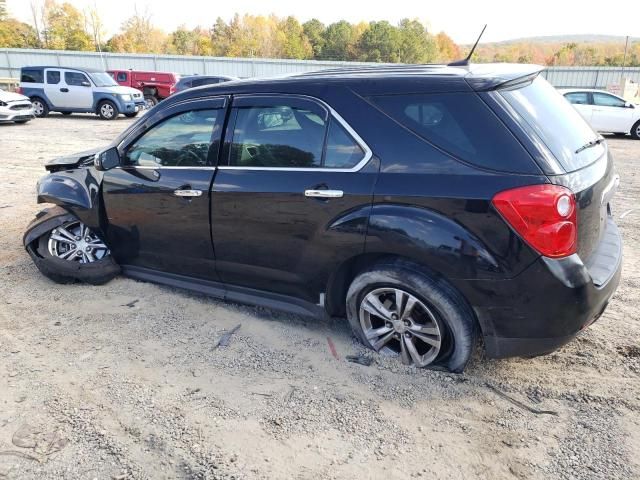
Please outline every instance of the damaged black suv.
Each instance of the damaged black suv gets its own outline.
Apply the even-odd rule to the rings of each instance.
[[[399,356],[406,363],[462,371],[478,334],[482,335],[488,356],[536,355],[550,351],[565,343],[600,316],[618,284],[621,270],[621,240],[609,206],[618,182],[607,145],[540,75],[540,67],[519,65],[370,67],[319,72],[268,80],[239,81],[191,89],[167,99],[126,130],[108,148],[50,162],[38,186],[38,202],[57,204],[37,215],[24,236],[24,244],[39,270],[54,281],[104,283],[117,274],[202,292],[221,298],[315,316],[346,316],[358,338],[370,348]]]

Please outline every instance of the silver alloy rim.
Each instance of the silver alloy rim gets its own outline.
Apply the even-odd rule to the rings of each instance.
[[[639,139],[640,137],[640,123],[636,128],[636,135]]]
[[[40,115],[42,114],[44,109],[43,104],[39,101],[33,101],[32,104],[34,108],[34,113],[39,116]]]
[[[101,113],[104,117],[109,118],[111,118],[114,114],[114,109],[110,104],[106,103],[101,106]]]
[[[147,109],[149,109],[155,106],[155,102],[153,100],[146,98],[145,101]]]
[[[82,263],[91,263],[102,259],[109,255],[109,251],[107,247],[98,236],[82,223],[78,221],[70,221],[52,230],[49,237],[48,244],[48,250],[51,255],[61,259]]]
[[[360,324],[369,343],[374,350],[385,353],[399,355],[405,364],[414,364],[420,368],[430,364],[437,358],[441,348],[442,338],[439,322],[431,309],[421,301],[411,294],[398,288],[386,287],[376,289],[367,294],[361,302],[359,313]]]

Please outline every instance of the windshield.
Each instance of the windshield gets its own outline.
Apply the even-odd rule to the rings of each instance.
[[[600,137],[565,98],[543,78],[538,76],[533,82],[523,87],[499,92],[505,99],[530,126],[554,155],[566,172],[571,172],[587,166],[600,158],[604,152],[604,146],[600,144],[590,144]],[[585,148],[588,144],[592,148]]]
[[[115,81],[110,75],[105,72],[96,72],[89,74],[91,78],[98,88],[99,87],[118,86],[118,85]]]

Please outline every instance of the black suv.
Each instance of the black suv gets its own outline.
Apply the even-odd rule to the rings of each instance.
[[[40,213],[25,233],[24,244],[40,271],[55,281],[103,283],[120,272],[131,277],[199,291],[225,299],[318,316],[346,316],[359,340],[373,349],[399,355],[403,362],[461,371],[467,362],[478,331],[483,337],[488,356],[539,355],[563,345],[602,314],[620,279],[622,243],[609,206],[619,180],[606,144],[540,75],[540,67],[517,65],[468,66],[398,66],[326,71],[270,80],[243,81],[191,89],[167,99],[122,133],[109,148],[51,161],[38,185],[38,201],[58,206]]]

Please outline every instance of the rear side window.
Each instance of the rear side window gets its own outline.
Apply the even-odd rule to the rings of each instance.
[[[117,81],[119,82],[123,82],[127,81],[127,74],[124,72],[118,72],[117,75]]]
[[[604,151],[604,145],[597,145],[592,148],[581,148],[599,137],[573,106],[562,98],[561,94],[543,78],[539,76],[530,83],[518,88],[500,91],[500,93],[527,124],[531,127],[557,159],[566,172],[572,172],[588,165],[600,158]]]
[[[320,167],[325,135],[325,121],[311,110],[285,105],[270,107],[238,108],[230,154],[229,165],[245,167],[297,168]]]
[[[60,81],[60,72],[58,71],[47,71],[46,75],[47,83],[48,84],[58,84]]]
[[[28,83],[44,83],[44,75],[42,69],[22,69],[21,78],[21,82]]]
[[[327,139],[327,144],[325,154],[324,166],[328,168],[351,168],[358,164],[363,158],[365,154],[362,148],[348,133],[342,125],[334,119],[331,119]]]
[[[399,123],[430,143],[465,162],[487,169],[509,172],[531,173],[533,160],[510,132],[475,93],[439,93],[431,94],[391,95],[371,97],[373,103]]]
[[[589,98],[587,92],[573,92],[565,94],[565,98],[572,104],[587,105],[589,104]]]

